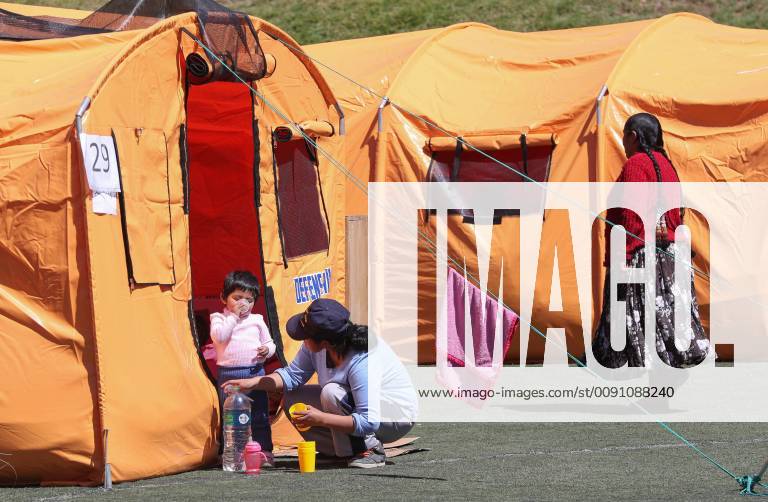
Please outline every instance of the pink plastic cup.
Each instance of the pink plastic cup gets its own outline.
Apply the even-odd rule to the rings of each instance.
[[[246,445],[244,454],[246,469],[246,474],[251,475],[256,475],[260,474],[262,463],[266,460],[266,456],[262,451],[259,443],[254,441],[249,441]]]

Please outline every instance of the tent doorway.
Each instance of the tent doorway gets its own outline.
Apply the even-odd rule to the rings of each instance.
[[[258,205],[259,147],[258,130],[253,111],[254,104],[251,91],[240,83],[216,82],[187,88],[187,167],[188,178],[186,200],[189,216],[189,225],[193,307],[198,341],[201,347],[209,343],[209,314],[222,310],[220,295],[224,277],[232,270],[248,270],[258,277],[262,292],[254,307],[254,313],[261,314],[269,324],[265,299],[266,289]],[[208,355],[206,359],[215,376],[215,364],[211,365]]]

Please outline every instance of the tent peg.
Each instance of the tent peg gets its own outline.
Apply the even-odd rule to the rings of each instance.
[[[111,465],[108,461],[108,441],[109,429],[105,429],[103,434],[104,438],[104,483],[103,488],[106,490],[112,490],[112,482]]]

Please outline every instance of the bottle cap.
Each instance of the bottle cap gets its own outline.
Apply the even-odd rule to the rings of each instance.
[[[259,443],[255,441],[250,441],[246,444],[245,451],[250,453],[263,451]]]

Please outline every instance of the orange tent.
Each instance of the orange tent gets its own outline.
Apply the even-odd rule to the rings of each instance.
[[[683,181],[762,181],[766,179],[768,107],[768,51],[768,31],[741,29],[715,24],[704,17],[682,13],[647,21],[549,32],[513,33],[470,22],[443,29],[308,46],[310,55],[337,72],[319,65],[346,111],[351,130],[345,146],[351,170],[363,181],[520,181],[522,177],[465,148],[456,149],[455,136],[540,181],[615,181],[625,159],[621,142],[624,121],[633,113],[647,110],[661,118],[669,153]],[[554,246],[572,239],[563,220],[553,213],[544,222],[531,323],[543,333],[548,328],[565,328],[569,352],[579,355],[583,350],[583,333],[573,267],[561,266],[572,257],[558,255],[562,309],[550,309]],[[434,364],[434,256],[423,248],[420,254],[420,362]],[[502,256],[506,264],[519,263],[519,219],[505,217],[494,227],[488,289],[498,286]],[[466,256],[468,269],[477,278],[474,229],[459,215],[449,216],[448,253],[460,262]],[[365,194],[350,185],[346,213],[365,214],[368,206]],[[544,340],[531,332],[526,354],[529,361],[543,360]],[[709,301],[707,281],[697,277],[697,292],[705,319]],[[503,302],[517,310],[521,292],[506,287]],[[708,271],[708,249],[696,249],[695,267]],[[516,284],[520,268],[506,267],[503,284]],[[707,231],[692,214],[686,219],[695,237]],[[602,277],[593,278],[593,298],[601,299]],[[602,254],[593,255],[593,270],[602,275]],[[519,361],[520,347],[514,342],[507,361]],[[422,229],[434,240],[433,223],[425,220]],[[602,231],[595,231],[599,249],[603,249]],[[593,315],[600,309],[600,301],[593,302]]]
[[[4,452],[0,483],[99,484],[109,463],[115,482],[174,473],[208,464],[217,457],[219,428],[218,397],[199,356],[197,333],[218,297],[225,272],[246,267],[261,277],[265,295],[257,305],[288,361],[300,346],[281,334],[285,321],[318,295],[344,299],[344,188],[341,174],[291,127],[281,128],[288,119],[301,124],[322,149],[337,157],[340,152],[340,118],[333,95],[315,66],[285,45],[299,47],[288,35],[263,20],[252,18],[262,50],[276,62],[274,73],[252,83],[264,101],[238,81],[189,85],[184,59],[192,52],[205,54],[192,37],[201,37],[197,14],[190,13],[163,20],[146,29],[22,42],[0,41],[1,94],[0,131],[0,352],[0,452]],[[84,17],[77,12],[0,3],[0,8],[33,16]],[[85,176],[118,171],[121,191],[115,196]],[[272,430],[276,444],[288,444],[299,437],[288,422],[280,417]]]

